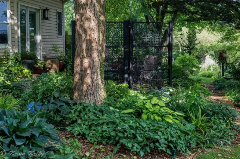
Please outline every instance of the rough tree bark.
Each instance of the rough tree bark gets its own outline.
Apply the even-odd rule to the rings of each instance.
[[[76,26],[76,38],[75,53],[74,76],[74,80],[73,91],[74,95],[73,97],[75,101],[85,102],[89,103],[93,103],[99,105],[103,102],[103,99],[106,95],[104,88],[103,66],[105,49],[106,42],[105,35],[105,26],[106,22],[105,17],[105,0],[75,0],[75,7],[74,7]]]

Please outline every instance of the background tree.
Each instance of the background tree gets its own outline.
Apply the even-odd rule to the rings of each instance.
[[[175,29],[180,29],[184,26],[188,28],[193,25],[198,26],[198,30],[201,27],[206,27],[206,25],[215,27],[215,25],[220,25],[224,23],[235,28],[239,28],[239,22],[240,16],[239,12],[240,2],[236,0],[191,0],[193,1],[185,0],[137,0],[139,1],[133,0],[129,1],[127,0],[121,1],[123,0],[114,0],[115,4],[113,6],[113,0],[107,0],[107,15],[113,22],[115,16],[115,20],[119,20],[119,15],[124,17],[129,16],[129,18],[134,17],[135,20],[142,21],[144,17],[146,22],[158,22],[162,23],[166,22],[171,21],[175,23]],[[162,34],[164,42],[167,36],[167,30]],[[163,26],[158,26],[161,31]],[[120,1],[125,4],[120,5]],[[124,20],[128,18],[122,19]]]
[[[64,6],[65,10],[64,13],[65,11],[65,31],[67,31],[70,35],[71,33],[71,21],[75,19],[74,10],[74,4],[73,0],[68,0],[70,1],[66,2]]]
[[[191,54],[196,53],[196,47],[198,43],[197,42],[196,28],[195,27],[190,29],[189,28],[187,35],[187,43],[184,45],[183,46],[184,50],[183,48],[184,53],[188,53],[189,55],[193,55]]]
[[[105,0],[75,0],[74,9],[75,13],[76,29],[76,39],[75,52],[74,75],[74,83],[73,87],[74,95],[74,100],[84,102],[90,103],[94,103],[100,105],[103,101],[103,99],[106,95],[104,88],[103,69],[104,56],[106,40],[105,37],[105,24],[106,26],[105,17]]]

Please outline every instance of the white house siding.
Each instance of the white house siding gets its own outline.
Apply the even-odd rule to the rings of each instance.
[[[47,55],[49,57],[54,57],[57,55],[56,54],[50,51],[52,47],[54,44],[59,46],[62,51],[64,51],[64,46],[65,38],[64,40],[65,35],[64,30],[64,5],[62,1],[63,0],[11,0],[11,5],[10,3],[11,9],[11,24],[12,28],[11,33],[11,52],[18,52],[19,48],[19,28],[17,23],[18,15],[18,10],[19,4],[23,4],[28,6],[31,7],[31,6],[40,8],[41,10],[40,30],[42,39],[41,43],[42,53],[43,55]],[[57,16],[57,12],[62,12],[63,32],[63,36],[58,36]],[[45,10],[46,6],[49,10],[49,20],[43,20],[42,18],[42,13],[44,8]],[[0,55],[4,54],[4,49],[0,49]]]

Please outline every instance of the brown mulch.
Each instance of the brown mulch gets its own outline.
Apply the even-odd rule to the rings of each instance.
[[[94,147],[94,144],[89,142],[85,139],[75,137],[73,134],[65,130],[62,131],[58,133],[59,138],[61,139],[65,139],[68,141],[69,138],[76,139],[82,144],[81,148],[78,150],[87,157],[95,159],[96,158],[102,159],[108,157],[116,159],[126,159],[124,158],[131,159],[171,159],[171,158],[168,153],[156,151],[150,151],[152,152],[143,156],[145,157],[140,157],[135,153],[123,147],[119,147],[117,153],[112,156],[112,152],[114,151],[114,146],[108,145],[97,144],[97,147],[92,149],[91,155],[90,152],[91,148]],[[232,107],[238,111],[239,113],[240,111],[240,107],[234,106],[234,103],[226,97],[224,93],[220,90],[215,90],[215,86],[210,84],[206,84],[203,86],[207,87],[212,95],[212,96],[209,97],[214,101],[218,103],[223,103]],[[175,159],[193,159],[204,151],[205,150],[199,149],[194,149],[196,150],[192,150],[192,152],[190,155],[186,156],[183,154],[177,154],[178,157]],[[232,145],[239,145],[240,143],[240,131],[238,131],[238,132],[235,136],[235,138],[233,142],[232,140]],[[236,124],[240,126],[240,116],[239,116]]]
[[[67,139],[71,138],[75,140],[77,139],[82,145],[82,146],[79,151],[87,157],[87,156],[94,159],[97,158],[106,158],[107,156],[111,158],[113,157],[115,159],[126,159],[124,158],[133,159],[170,159],[169,155],[166,153],[165,152],[159,153],[159,151],[151,152],[151,154],[147,154],[143,157],[139,157],[135,152],[131,152],[131,151],[123,147],[118,148],[118,149],[117,153],[112,156],[112,153],[114,149],[114,146],[110,145],[105,145],[97,144],[97,147],[92,149],[91,155],[90,153],[89,155],[91,147],[94,147],[94,144],[89,142],[85,139],[75,137],[73,134],[67,131],[62,131],[58,133],[59,138],[69,140]]]

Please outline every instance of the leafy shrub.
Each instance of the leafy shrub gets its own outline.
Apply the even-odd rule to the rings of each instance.
[[[198,76],[202,77],[211,78],[216,75],[216,73],[211,71],[203,71],[199,73]]]
[[[231,126],[227,125],[227,123],[222,120],[215,117],[211,118],[209,118],[209,124],[207,125],[212,125],[207,127],[204,134],[200,133],[201,132],[196,132],[195,136],[199,139],[197,139],[197,144],[199,147],[208,148],[219,146],[224,146],[224,144],[230,144],[234,137],[234,134],[232,129]]]
[[[14,108],[15,109],[19,107],[18,104],[19,101],[14,98],[11,94],[6,94],[0,93],[0,109],[5,109],[10,110]]]
[[[215,89],[220,90],[225,88],[226,86],[225,82],[228,81],[226,79],[222,78],[218,79],[217,78],[214,82],[213,80],[213,84],[216,85]]]
[[[211,118],[217,117],[217,119],[224,121],[229,126],[234,126],[235,120],[236,122],[237,115],[237,111],[234,109],[229,108],[229,107],[223,104],[221,104],[212,102],[210,103],[205,105],[203,109],[203,110],[206,115],[207,116]]]
[[[47,124],[45,119],[39,118],[37,114],[31,117],[27,111],[23,112],[21,111],[17,111],[13,109],[9,111],[1,109],[0,112],[0,133],[2,137],[1,143],[3,147],[6,152],[6,156],[17,157],[18,154],[23,153],[25,157],[31,158],[32,153],[29,153],[30,151],[42,158],[51,157],[54,155],[53,151],[55,146],[59,145],[59,140],[53,125]],[[14,152],[15,156],[11,153]]]
[[[29,70],[25,68],[21,65],[21,54],[19,53],[14,53],[11,58],[10,56],[7,52],[4,56],[6,60],[6,63],[3,67],[3,69],[0,69],[0,74],[2,78],[1,80],[0,78],[0,82],[3,81],[18,81],[21,79],[18,77],[30,77],[32,75],[30,70]]]
[[[123,114],[120,110],[103,105],[99,107],[100,106],[85,103],[75,106],[69,115],[67,122],[72,124],[67,129],[76,135],[80,135],[85,137],[91,142],[100,142],[104,144],[109,144],[121,146],[125,146],[132,151],[138,152],[141,156],[155,148],[170,153],[171,148],[175,148],[180,151],[184,152],[188,151],[188,148],[195,145],[196,141],[194,136],[192,135],[192,131],[194,131],[194,127],[189,124],[184,125],[162,121],[150,120],[145,120],[134,116],[130,114]]]
[[[240,104],[240,88],[239,87],[235,88],[237,87],[232,87],[232,89],[225,90],[226,95],[232,100],[236,103],[239,104]]]
[[[178,57],[177,58],[173,64],[174,65],[179,67],[183,70],[185,70],[191,74],[195,72],[194,71],[198,70],[200,68],[199,66],[199,62],[197,58],[195,56],[187,54],[186,52],[184,55],[181,55]]]
[[[234,79],[240,81],[240,61],[237,61],[235,62],[231,65],[229,65],[230,69],[229,67],[229,72],[233,77]]]
[[[108,85],[106,90],[107,90],[108,97],[106,99],[106,103],[108,106],[116,108],[120,110],[123,110],[122,113],[130,113],[134,114],[137,118],[141,118],[145,119],[149,118],[153,120],[165,120],[169,122],[174,122],[172,121],[178,122],[179,118],[180,119],[183,114],[176,112],[173,111],[166,107],[163,101],[161,100],[152,93],[148,94],[142,94],[135,91],[129,89],[127,84],[121,84],[117,85],[112,81],[108,81],[109,85]]]
[[[46,119],[47,119],[48,122],[54,124],[54,123],[58,123],[64,119],[70,112],[70,107],[72,107],[75,103],[75,102],[67,98],[60,98],[59,94],[56,94],[54,99],[51,99],[46,102],[40,109],[34,109],[36,110],[40,110],[36,112],[42,112],[42,114],[41,116]],[[35,103],[35,106],[37,106],[37,103]]]
[[[177,58],[173,64],[172,70],[173,74],[172,76],[173,80],[173,85],[174,87],[179,86],[188,88],[190,86],[195,85],[193,84],[198,83],[201,81],[198,79],[194,79],[190,78],[190,75],[199,70],[199,63],[198,59],[197,59],[193,56],[192,55],[184,54],[185,55],[181,55],[178,57]]]
[[[7,94],[13,94],[11,95],[15,98],[20,98],[22,93],[23,93],[24,89],[23,91],[23,87],[20,81],[13,82],[11,83],[7,81],[2,81],[4,82],[0,82],[0,93]]]
[[[208,125],[202,128],[204,132],[194,126],[194,124],[190,124],[186,121],[180,122],[183,124],[171,123],[165,121],[149,120],[145,120],[141,118],[137,118],[132,114],[127,114],[121,113],[121,110],[104,105],[98,106],[91,104],[83,103],[80,105],[74,106],[66,122],[72,125],[68,126],[68,130],[75,134],[87,138],[88,141],[93,142],[99,142],[105,144],[109,144],[117,146],[124,146],[130,150],[138,153],[142,156],[147,153],[155,149],[161,150],[170,153],[173,147],[174,148],[181,152],[188,152],[189,148],[200,147],[212,147],[221,144],[225,144],[230,142],[232,138],[231,128],[222,120],[215,117],[207,119]]]
[[[128,85],[126,84],[120,84],[118,85],[113,82],[114,81],[109,80],[108,83],[109,84],[105,87],[107,95],[108,96],[110,96],[116,99],[119,99],[124,98],[129,95],[130,92],[129,91]]]
[[[215,89],[219,89],[224,90],[225,93],[228,97],[229,98],[235,102],[235,103],[240,104],[240,82],[235,80],[218,79],[213,82],[216,86]]]
[[[60,92],[62,97],[70,97],[72,94],[72,89],[73,81],[72,77],[69,76],[64,73],[58,73],[56,74],[42,74],[32,82],[30,89],[22,95],[22,100],[25,101],[25,105],[26,105],[32,102],[39,102],[44,104],[47,103],[48,100],[53,99],[56,92]]]
[[[168,104],[170,105],[168,106],[174,110],[179,110],[183,111],[185,115],[185,119],[187,120],[191,118],[190,115],[190,113],[198,116],[199,108],[202,110],[204,106],[208,101],[205,99],[210,95],[208,89],[198,84],[192,86],[187,89],[185,88],[181,88],[177,90],[176,91],[171,100]]]
[[[178,123],[179,123],[179,119],[181,119],[180,115],[181,116],[183,116],[183,114],[176,112],[173,111],[166,107],[162,100],[158,100],[157,97],[153,97],[151,100],[147,100],[139,99],[134,108],[132,109],[128,109],[121,112],[124,113],[130,113],[134,112],[137,114],[141,114],[141,117],[144,119],[151,118],[149,119],[160,121],[164,120],[171,123],[174,121]]]
[[[210,121],[210,117],[207,116],[204,111],[205,109],[205,105],[209,103],[208,99],[206,98],[210,95],[208,89],[198,84],[197,84],[187,89],[181,89],[177,90],[171,99],[169,103],[167,103],[172,110],[177,111],[181,111],[185,114],[184,119],[189,122],[193,124],[194,124],[196,132],[200,132],[204,135],[207,131],[207,130],[213,127],[213,125]]]

